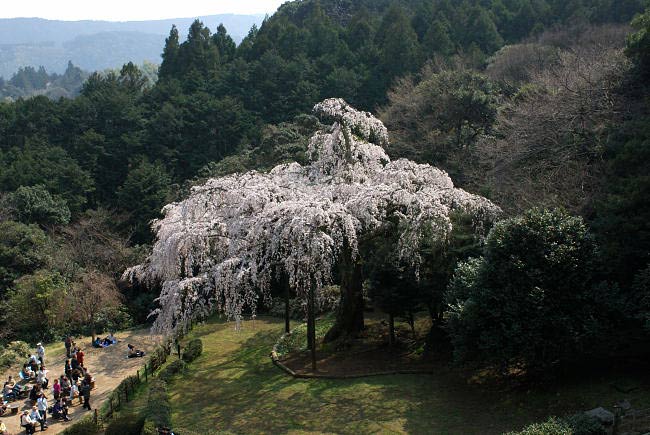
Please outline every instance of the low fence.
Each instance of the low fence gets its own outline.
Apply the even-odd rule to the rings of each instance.
[[[92,418],[92,422],[95,427],[99,428],[104,424],[108,422],[114,417],[115,413],[119,411],[134,398],[134,394],[137,387],[143,383],[147,383],[149,379],[166,361],[171,352],[171,341],[168,341],[157,347],[150,355],[143,367],[137,371],[135,375],[130,376],[124,379],[110,394],[106,402],[99,411],[96,407]],[[64,433],[76,433],[75,428],[75,424],[68,428]],[[86,424],[81,421],[80,424]]]
[[[126,378],[113,390],[108,399],[107,404],[102,408],[102,412],[99,416],[96,410],[95,421],[96,424],[104,423],[108,421],[113,417],[114,413],[121,410],[124,404],[128,403],[132,399],[135,389],[143,382],[148,382],[149,377],[153,375],[155,371],[161,367],[166,361],[171,352],[171,342],[168,342],[156,348],[151,354],[148,360],[144,365],[143,368],[138,370],[135,375],[130,376]]]

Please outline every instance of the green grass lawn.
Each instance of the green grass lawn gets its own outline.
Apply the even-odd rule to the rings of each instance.
[[[323,433],[347,434],[386,433],[434,434],[489,434],[518,429],[528,423],[544,419],[550,414],[561,415],[602,405],[609,406],[626,397],[636,407],[650,407],[649,381],[632,375],[610,375],[559,383],[532,391],[490,389],[468,384],[458,371],[443,368],[436,375],[399,375],[347,380],[297,380],[286,375],[270,363],[269,352],[283,329],[283,320],[263,318],[243,323],[242,331],[235,331],[233,324],[214,320],[195,328],[189,336],[203,339],[204,353],[188,367],[187,373],[170,384],[170,396],[173,409],[174,428],[179,432],[207,433],[211,431],[222,431],[240,434],[300,434]],[[638,387],[625,395],[613,388],[612,384]]]

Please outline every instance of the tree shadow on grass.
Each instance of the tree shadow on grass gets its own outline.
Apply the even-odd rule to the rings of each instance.
[[[244,322],[242,331],[236,332],[232,323],[214,320],[197,327],[191,335],[202,337],[204,353],[189,366],[187,373],[170,384],[170,395],[174,410],[174,426],[180,433],[186,428],[196,433],[207,433],[218,430],[241,434],[258,433],[298,433],[305,432],[346,434],[367,433],[404,433],[423,434],[436,433],[491,434],[517,429],[532,421],[541,420],[553,413],[561,415],[573,411],[563,406],[568,402],[589,407],[602,390],[594,389],[589,396],[582,397],[583,391],[566,387],[560,391],[570,397],[558,397],[552,387],[543,392],[507,391],[468,384],[464,373],[441,366],[434,375],[394,375],[346,380],[294,379],[274,366],[269,357],[270,350],[282,331],[284,323],[276,318]]]

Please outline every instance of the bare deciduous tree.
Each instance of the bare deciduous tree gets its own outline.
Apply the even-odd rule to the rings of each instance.
[[[106,274],[95,270],[91,270],[81,274],[79,282],[74,283],[69,294],[69,303],[77,320],[90,326],[92,335],[93,342],[96,337],[96,323],[98,315],[104,310],[117,307],[122,303],[122,296],[117,287],[114,280]]]

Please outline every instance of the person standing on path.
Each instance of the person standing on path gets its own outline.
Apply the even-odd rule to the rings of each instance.
[[[85,356],[84,352],[80,349],[76,352],[76,358],[79,364],[79,365],[83,367],[84,363],[84,356]]]
[[[70,358],[71,356],[72,339],[69,335],[67,336],[66,337],[64,343],[66,350],[66,358]]]
[[[37,349],[36,349],[39,360],[41,365],[44,364],[45,349],[41,342],[40,341],[37,345]]]
[[[47,400],[44,393],[41,393],[39,398],[37,399],[37,403],[36,405],[38,409],[38,411],[41,417],[40,424],[41,422],[41,428],[44,428],[43,427],[47,428],[47,415],[48,405]]]
[[[90,399],[90,395],[91,387],[89,383],[83,381],[82,386],[80,392],[84,400],[83,407],[84,408],[90,411],[91,410]]]

